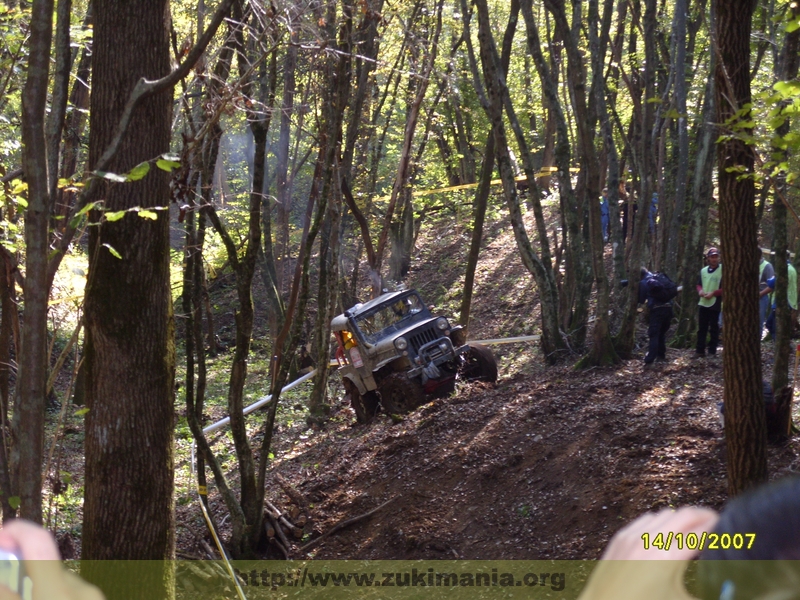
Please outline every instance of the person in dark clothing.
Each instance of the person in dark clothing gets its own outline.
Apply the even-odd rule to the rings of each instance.
[[[698,304],[698,329],[696,349],[696,357],[705,356],[706,345],[710,355],[715,355],[719,341],[719,319],[722,303],[722,268],[720,264],[720,257],[718,249],[713,247],[706,252],[708,265],[701,270],[697,285],[698,294],[700,298]],[[710,337],[707,341],[710,330]]]
[[[655,299],[650,292],[650,283],[652,274],[643,267],[638,293],[638,300],[640,304],[646,302],[649,309],[649,324],[648,328],[649,346],[644,361],[645,365],[650,365],[656,360],[666,360],[666,335],[673,317],[672,300],[660,302]]]

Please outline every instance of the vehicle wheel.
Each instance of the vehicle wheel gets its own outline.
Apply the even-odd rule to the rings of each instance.
[[[357,421],[364,424],[370,423],[377,413],[379,405],[379,401],[375,392],[368,392],[362,395],[358,390],[357,386],[350,379],[344,379],[344,386],[346,391],[345,400],[346,402],[349,396],[349,401],[356,415]]]
[[[484,381],[493,383],[497,381],[498,375],[498,369],[496,360],[491,350],[485,346],[478,344],[470,344],[468,352],[464,356],[464,363],[462,366],[460,374],[462,379],[469,381]]]
[[[410,412],[425,402],[425,394],[420,383],[418,381],[410,379],[403,373],[393,373],[382,380],[379,386],[379,390],[381,398],[381,404],[386,412],[390,414],[402,414]]]

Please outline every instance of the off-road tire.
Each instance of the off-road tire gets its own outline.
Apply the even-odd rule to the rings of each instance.
[[[493,383],[497,381],[498,377],[498,368],[496,360],[491,350],[485,346],[478,344],[469,344],[469,350],[464,356],[464,363],[461,368],[460,375],[461,379],[469,381],[483,381]]]
[[[425,402],[425,394],[421,385],[418,381],[410,379],[403,373],[394,373],[389,375],[380,382],[378,388],[381,398],[381,404],[386,412],[390,414],[404,414],[413,410]]]
[[[344,379],[343,381],[346,392],[345,399],[346,403],[349,397],[350,404],[356,414],[356,418],[359,423],[366,424],[370,423],[377,413],[380,404],[376,392],[367,392],[362,395],[358,390],[356,385],[350,379]]]

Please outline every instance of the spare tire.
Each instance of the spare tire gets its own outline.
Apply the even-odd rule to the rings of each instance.
[[[460,377],[468,381],[482,381],[494,383],[498,378],[498,369],[497,362],[491,350],[487,347],[480,344],[471,343],[467,352],[464,356],[464,362],[460,371]]]

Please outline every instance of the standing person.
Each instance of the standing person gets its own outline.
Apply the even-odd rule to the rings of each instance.
[[[760,292],[760,298],[769,295],[773,297],[771,312],[766,320],[765,325],[773,340],[775,339],[775,328],[776,302],[773,295],[776,285],[776,276],[767,280],[767,287]],[[797,271],[787,259],[787,277],[788,281],[787,290],[787,298],[789,306],[792,311],[796,311],[798,294],[797,285]]]
[[[661,361],[666,360],[666,337],[673,315],[672,300],[677,292],[675,285],[663,274],[652,274],[643,267],[641,273],[642,277],[639,284],[638,297],[639,304],[646,301],[649,309],[649,324],[648,328],[649,346],[644,361],[644,365],[650,365],[657,359]],[[663,279],[673,288],[668,290],[664,284]]]
[[[720,264],[720,256],[717,248],[711,246],[706,254],[708,265],[701,270],[697,288],[700,299],[698,303],[698,328],[696,350],[696,357],[704,357],[707,346],[709,355],[715,355],[719,341],[719,320],[722,303],[722,268]],[[706,344],[709,331],[710,329],[710,338]]]
[[[608,192],[608,188],[603,188],[602,192],[602,196],[600,200],[601,220],[601,224],[604,243],[608,241],[609,235],[609,215]]]
[[[775,275],[773,266],[767,261],[766,261],[762,255],[760,259],[759,268],[759,291],[760,295],[759,304],[759,342],[761,340],[765,323],[770,305],[770,301],[767,294],[761,294],[767,287],[767,281]]]

